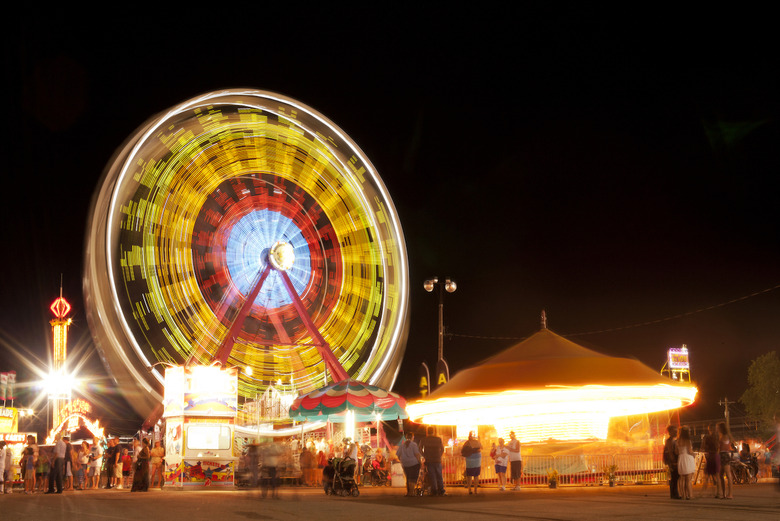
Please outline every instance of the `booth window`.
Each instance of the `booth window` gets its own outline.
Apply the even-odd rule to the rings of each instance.
[[[187,431],[187,449],[196,450],[226,450],[231,448],[231,430],[229,426],[223,425],[189,425]]]

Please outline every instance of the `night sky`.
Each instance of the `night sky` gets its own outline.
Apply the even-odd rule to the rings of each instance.
[[[300,7],[189,16],[122,12],[103,26],[37,13],[19,17],[3,51],[5,93],[2,221],[5,225],[0,318],[0,370],[16,369],[22,382],[33,376],[10,352],[9,345],[43,367],[50,348],[49,303],[58,295],[61,272],[66,296],[74,306],[70,348],[75,356],[87,356],[95,388],[108,383],[89,335],[81,289],[84,235],[91,197],[114,150],[151,115],[196,95],[221,88],[248,87],[286,94],[320,111],[347,132],[377,167],[399,212],[409,251],[411,298],[410,338],[395,390],[415,397],[417,369],[422,360],[435,364],[437,299],[421,286],[432,275],[455,278],[459,290],[445,298],[446,356],[454,373],[536,332],[541,309],[546,309],[551,330],[610,355],[633,357],[660,371],[667,348],[687,343],[700,395],[688,418],[713,418],[722,413],[718,399],[736,400],[746,388],[749,361],[780,345],[780,289],[720,305],[780,285],[777,199],[778,155],[778,68],[771,28],[758,19],[743,24],[737,15],[716,20],[618,21],[583,12],[552,20],[517,11],[360,10],[340,12]],[[131,415],[117,396],[107,389],[109,420]]]

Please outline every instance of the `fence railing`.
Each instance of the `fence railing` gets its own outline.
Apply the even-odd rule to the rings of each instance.
[[[595,455],[560,455],[556,456],[536,455],[523,455],[523,471],[522,484],[526,486],[539,486],[548,484],[548,474],[557,470],[558,485],[597,485],[607,483],[612,473],[615,484],[652,484],[665,483],[668,478],[667,468],[663,462],[661,453],[631,453],[629,454]],[[459,455],[443,457],[443,477],[446,485],[452,486],[465,483],[465,459]],[[480,482],[485,484],[498,483],[493,460],[483,454]]]

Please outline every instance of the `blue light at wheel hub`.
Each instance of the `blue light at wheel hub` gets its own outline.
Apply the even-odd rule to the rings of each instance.
[[[277,212],[263,209],[254,211],[241,218],[233,227],[228,238],[226,250],[226,260],[229,273],[235,285],[243,295],[248,295],[259,274],[268,262],[268,251],[279,240],[289,243],[294,248],[295,258],[293,266],[287,272],[298,295],[302,295],[311,277],[311,266],[309,245],[300,230],[293,221]],[[291,304],[292,301],[284,287],[281,275],[275,270],[271,270],[254,304],[269,310]]]

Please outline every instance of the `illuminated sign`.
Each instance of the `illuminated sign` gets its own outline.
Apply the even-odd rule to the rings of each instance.
[[[72,432],[79,428],[79,425],[83,423],[85,428],[96,437],[100,438],[104,438],[104,428],[99,425],[99,420],[93,421],[80,413],[75,413],[63,420],[50,431],[46,439],[46,444],[50,444],[54,443],[56,434],[62,431]]]
[[[2,433],[1,438],[3,442],[10,443],[26,443],[26,433]]]
[[[447,362],[443,359],[438,360],[436,368],[436,386],[437,388],[447,383],[449,379],[449,370]]]
[[[429,383],[430,379],[429,370],[427,364],[423,362],[419,370],[419,389],[421,397],[426,397],[430,392],[430,385]]]
[[[70,304],[63,298],[59,297],[51,304],[50,308],[53,313],[57,318],[62,319],[70,312],[71,308]]]
[[[689,357],[687,348],[684,344],[681,348],[670,348],[668,351],[668,365],[669,369],[674,370],[682,369],[689,370]]]
[[[0,408],[0,432],[18,432],[18,413],[16,408]]]
[[[163,417],[169,417],[182,415],[189,416],[220,416],[235,417],[237,412],[238,370],[234,367],[223,369],[216,366],[192,366],[188,367],[173,367],[166,369],[165,382],[164,411]]]
[[[93,421],[86,415],[92,413],[92,407],[90,403],[82,399],[76,399],[71,402],[65,403],[59,410],[58,423],[49,433],[45,443],[53,443],[57,433],[63,431],[70,433],[75,431],[83,425],[94,436],[101,438],[104,436],[104,428],[100,426],[98,420]]]
[[[73,414],[88,414],[92,412],[92,408],[90,404],[84,400],[80,399],[76,399],[69,403],[65,403],[60,410],[60,417],[65,417],[70,416]]]

